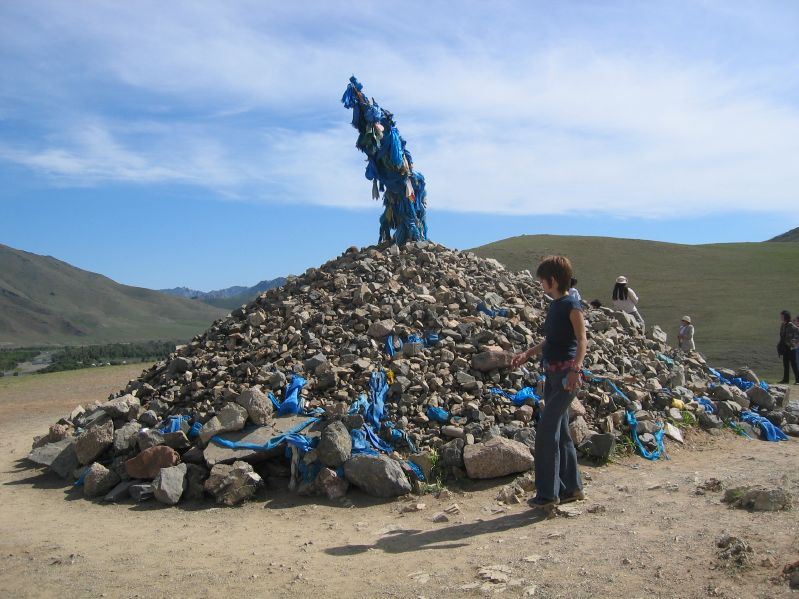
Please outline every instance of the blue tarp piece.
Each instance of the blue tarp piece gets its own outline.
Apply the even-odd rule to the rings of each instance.
[[[74,481],[73,486],[78,487],[83,486],[86,477],[89,471],[89,467],[86,467],[75,482]]]
[[[490,308],[486,306],[486,304],[481,302],[477,306],[478,311],[486,314],[492,318],[498,316],[505,317],[509,314],[509,310],[506,308],[499,308],[495,310]]]
[[[191,439],[196,438],[200,433],[202,429],[203,424],[198,421],[193,424],[189,432],[188,437]]]
[[[393,447],[378,436],[374,429],[368,424],[364,424],[363,429],[365,432],[367,441],[376,449],[385,453],[390,453],[393,451]]]
[[[427,417],[432,420],[439,423],[444,424],[448,422],[450,417],[450,413],[442,408],[433,406],[429,406],[426,412]]]
[[[743,421],[760,428],[762,436],[768,441],[774,442],[788,440],[788,437],[782,430],[767,419],[749,410],[741,412],[741,417]]]
[[[367,438],[367,434],[363,428],[361,429],[354,429],[350,432],[352,441],[352,455],[357,454],[364,453],[376,456],[377,452],[373,447]]]
[[[292,376],[292,381],[287,385],[282,403],[277,400],[273,393],[269,392],[269,397],[276,409],[279,416],[290,415],[297,415],[303,410],[303,401],[300,395],[301,390],[307,382],[303,377],[296,374]]]
[[[536,394],[532,387],[527,386],[515,393],[505,391],[497,387],[493,387],[488,390],[494,395],[501,395],[507,398],[516,406],[520,406],[526,403],[528,399],[532,399],[536,405],[540,402],[541,398]]]
[[[385,414],[384,404],[388,389],[387,377],[385,371],[381,370],[372,373],[370,378],[369,389],[369,404],[365,416],[367,421],[375,427],[379,428]]]
[[[168,424],[160,429],[159,429],[161,433],[173,433],[181,431],[183,422],[189,422],[191,419],[191,417],[186,415],[171,415],[168,419]]]
[[[637,420],[632,410],[627,410],[626,415],[627,421],[631,429],[631,433],[634,441],[643,458],[650,460],[656,460],[665,454],[664,437],[665,431],[662,425],[659,430],[653,433],[657,444],[657,449],[650,452],[640,440],[637,431]]]
[[[410,461],[403,462],[412,470],[420,481],[425,482],[426,478],[422,469],[420,466]]]
[[[674,365],[674,360],[668,356],[665,356],[667,355],[661,353],[657,355],[657,359],[658,359],[663,362],[670,366]]]
[[[696,400],[704,409],[706,413],[714,414],[716,413],[716,409],[709,398],[703,397],[697,397]]]
[[[423,337],[415,334],[409,335],[405,342],[398,338],[397,339],[392,335],[387,336],[385,344],[386,351],[391,358],[404,347],[405,343],[422,343],[427,347],[432,347],[440,341],[438,333],[429,333]],[[397,342],[399,345],[398,349],[396,346]]]
[[[730,379],[725,377],[717,370],[713,368],[707,368],[713,375],[719,379],[719,383],[722,384],[733,385],[744,391],[748,390],[755,385],[753,382],[737,377]],[[769,390],[769,384],[765,381],[760,381],[759,386],[765,390]]]
[[[359,131],[356,147],[367,155],[366,178],[373,182],[372,197],[378,200],[380,191],[384,191],[383,199],[384,211],[380,218],[380,242],[391,241],[401,245],[408,241],[426,240],[428,235],[426,220],[426,183],[423,175],[413,169],[413,158],[397,128],[392,114],[378,105],[373,99],[368,99],[362,92],[363,86],[353,75],[341,99],[345,108],[353,110],[351,125]]]
[[[319,422],[320,418],[311,418],[294,427],[285,433],[272,438],[266,443],[261,445],[245,442],[228,440],[216,435],[210,440],[218,445],[232,449],[248,449],[258,451],[269,451],[283,443],[293,445],[299,448],[309,448],[313,442],[307,437],[298,433],[312,424]]]
[[[417,447],[410,437],[407,431],[391,427],[391,438],[393,443],[400,441],[404,441],[410,449],[412,453],[417,453],[418,451]]]

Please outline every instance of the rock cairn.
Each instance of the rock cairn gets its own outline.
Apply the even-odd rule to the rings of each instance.
[[[499,262],[424,241],[404,245],[354,249],[265,293],[143,373],[104,403],[78,408],[35,441],[29,459],[71,480],[80,477],[86,495],[110,500],[154,498],[168,504],[209,496],[228,506],[252,496],[270,478],[288,477],[296,491],[341,500],[351,484],[375,496],[390,497],[410,492],[419,479],[452,476],[494,478],[532,469],[538,399],[531,394],[515,404],[514,393],[529,386],[542,396],[541,367],[530,363],[527,371],[509,369],[511,355],[538,340],[548,300],[529,271],[509,272]],[[642,446],[654,450],[661,425],[670,437],[682,441],[676,423],[688,419],[715,431],[753,405],[771,422],[792,434],[799,432],[799,408],[789,403],[785,388],[762,389],[754,372],[721,370],[722,377],[755,383],[745,392],[736,385],[720,384],[699,354],[683,354],[667,346],[665,334],[656,326],[644,337],[634,317],[604,308],[586,310],[589,340],[585,366],[593,373],[571,406],[571,436],[584,454],[606,460],[621,437],[631,433],[626,414],[634,413]],[[382,422],[373,429],[378,442],[393,446],[383,453],[358,451],[353,440],[364,431],[365,414],[349,409],[369,388],[372,374],[385,371],[389,382]],[[303,409],[319,417],[300,432],[312,443],[286,451],[286,444],[254,449],[308,421],[307,415],[279,416],[269,394],[283,401],[292,382]],[[222,447],[214,437],[249,445]],[[737,428],[757,437],[755,428],[742,422]]]

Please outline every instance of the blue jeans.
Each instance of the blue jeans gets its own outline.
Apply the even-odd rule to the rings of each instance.
[[[560,371],[547,373],[544,392],[545,406],[536,430],[535,447],[535,481],[537,498],[548,500],[573,493],[583,487],[578,465],[576,450],[570,435],[568,409],[574,396],[573,392],[564,389],[563,382],[570,370],[565,369]]]

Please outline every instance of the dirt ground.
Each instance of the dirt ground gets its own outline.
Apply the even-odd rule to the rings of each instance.
[[[223,508],[207,503],[169,509],[155,503],[108,505],[87,501],[54,475],[30,469],[22,462],[34,437],[78,404],[101,400],[139,374],[141,366],[122,367],[0,380],[0,596],[7,597],[257,597],[321,596],[418,598],[494,596],[556,598],[609,597],[797,597],[778,576],[785,564],[799,560],[797,512],[750,513],[721,504],[721,492],[696,493],[697,487],[714,476],[726,486],[753,484],[782,487],[799,496],[799,443],[749,441],[726,433],[717,439],[698,432],[689,436],[686,449],[669,443],[670,459],[653,463],[633,456],[604,467],[585,466],[587,501],[575,504],[582,514],[544,519],[525,505],[502,506],[494,499],[505,480],[450,488],[454,495],[438,499],[433,495],[383,502],[352,493],[353,507],[298,500],[278,485],[266,489],[258,499],[236,508]],[[719,556],[715,541],[726,531],[748,542],[755,552],[750,565],[738,568]],[[433,523],[432,515],[455,503],[461,511],[446,522]],[[403,507],[423,502],[422,511],[403,513]]]

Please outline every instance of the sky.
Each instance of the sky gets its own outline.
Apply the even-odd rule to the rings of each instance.
[[[182,285],[205,291],[303,272],[339,255],[349,246],[376,243],[381,204],[372,200],[350,115],[339,101],[350,76],[356,74],[368,95],[392,111],[428,189],[430,239],[461,250],[520,234],[601,235],[686,243],[762,241],[799,225],[799,2],[704,1],[406,2],[391,6],[373,2],[170,1],[8,1],[0,4],[0,244],[54,257],[126,284],[159,289]]]

